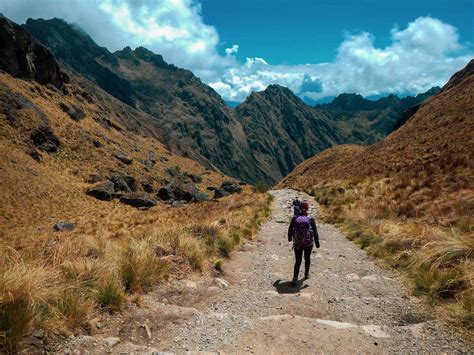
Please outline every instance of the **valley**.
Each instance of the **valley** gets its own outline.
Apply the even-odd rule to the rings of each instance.
[[[328,103],[310,106],[288,88],[274,83],[230,107],[221,96],[192,72],[166,62],[161,55],[141,47],[112,51],[99,45],[82,28],[61,19],[29,19],[22,26],[0,15],[0,232],[0,352],[200,352],[234,353],[389,352],[435,352],[468,353],[472,351],[474,273],[473,232],[474,191],[472,185],[474,141],[474,59],[443,85],[413,96],[399,97],[393,94],[372,100],[355,93],[341,93]],[[295,196],[309,200],[320,231],[322,248],[313,250],[312,278],[290,285],[293,253],[285,238],[291,215],[291,201]]]

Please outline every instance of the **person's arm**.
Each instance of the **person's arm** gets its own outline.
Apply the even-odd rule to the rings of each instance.
[[[294,229],[295,219],[294,217],[293,217],[290,223],[288,230],[288,242],[291,242],[293,238]]]
[[[311,225],[314,235],[314,240],[316,247],[316,248],[320,248],[319,237],[316,225],[315,220],[316,219],[312,218],[310,220]]]

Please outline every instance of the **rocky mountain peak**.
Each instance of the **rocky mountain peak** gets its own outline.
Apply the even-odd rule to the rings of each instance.
[[[364,97],[359,94],[353,93],[344,93],[337,96],[329,105],[330,108],[335,109],[339,108],[339,109],[352,111],[353,110],[359,110],[367,108],[368,101]]]
[[[51,84],[59,88],[69,80],[67,75],[62,72],[52,53],[20,26],[9,20],[5,16],[0,16],[0,69],[15,77],[32,79],[42,84]]]

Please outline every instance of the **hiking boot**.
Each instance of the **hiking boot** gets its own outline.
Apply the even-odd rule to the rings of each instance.
[[[292,283],[291,281],[291,286],[294,287],[298,284],[297,283],[298,279],[297,278],[293,278]]]
[[[305,273],[304,279],[306,280],[310,278],[309,273]]]

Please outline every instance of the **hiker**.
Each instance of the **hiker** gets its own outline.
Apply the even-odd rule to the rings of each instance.
[[[292,201],[292,205],[294,216],[299,216],[300,214],[300,200],[299,202],[298,197],[297,197]]]
[[[320,247],[318,234],[314,218],[308,216],[309,205],[307,201],[303,201],[299,204],[300,216],[294,216],[292,219],[288,229],[288,240],[289,242],[293,241],[293,247],[295,255],[295,261],[292,285],[295,286],[297,282],[302,261],[303,255],[305,260],[305,279],[309,279],[310,263],[310,259],[313,247],[313,242],[316,246],[316,249]]]

